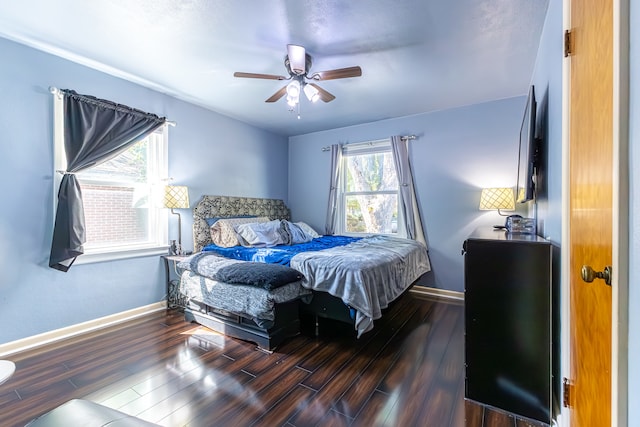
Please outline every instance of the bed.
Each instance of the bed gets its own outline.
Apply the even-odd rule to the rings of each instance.
[[[274,219],[290,219],[290,211],[281,199],[249,198],[204,195],[193,209],[193,232],[194,254],[177,265],[183,272],[180,277],[179,292],[184,303],[184,314],[187,321],[196,322],[213,330],[229,336],[256,343],[263,350],[271,351],[286,338],[300,333],[299,299],[311,297],[311,291],[302,287],[299,280],[273,290],[269,290],[248,286],[228,283],[200,274],[193,266],[202,262],[201,270],[209,268],[215,270],[216,266],[229,266],[229,262],[214,256],[204,256],[200,253],[204,245],[211,243],[210,222],[212,218],[253,217],[265,216]]]
[[[300,331],[299,311],[312,315],[316,323],[322,316],[352,324],[358,337],[372,329],[374,321],[382,316],[382,311],[403,293],[430,268],[426,247],[415,241],[387,236],[372,236],[361,238],[318,236],[305,243],[299,244],[244,248],[240,245],[221,248],[212,244],[212,221],[231,222],[230,218],[241,223],[252,222],[254,217],[265,217],[290,225],[290,211],[281,200],[216,196],[203,196],[193,211],[195,255],[179,264],[185,271],[181,277],[180,291],[188,302],[185,311],[185,317],[228,335],[255,342],[262,348],[272,349],[287,337]],[[226,282],[227,276],[205,274],[208,267],[215,273],[218,266],[238,270],[246,267],[253,269],[266,262],[271,263],[269,268],[279,271],[284,267],[289,274],[294,271],[300,274],[299,279],[285,284],[281,283],[274,289],[252,290],[266,298],[267,302],[251,309],[247,307],[248,290]],[[299,251],[300,246],[322,244],[333,239],[328,247],[321,250]],[[217,291],[227,286],[231,296],[211,296],[211,289]],[[283,257],[280,252],[293,246],[294,252]],[[241,229],[243,225],[234,225],[235,230]],[[214,236],[217,243],[220,236]],[[204,266],[208,263],[216,266]]]

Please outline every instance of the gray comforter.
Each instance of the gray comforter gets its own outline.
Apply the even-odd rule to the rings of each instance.
[[[275,304],[311,295],[310,291],[300,286],[300,280],[269,290],[259,287],[248,285],[230,284],[213,279],[217,271],[244,261],[232,260],[209,254],[203,257],[197,254],[179,263],[178,267],[185,270],[182,274],[180,284],[180,292],[188,298],[205,303],[209,306],[238,314],[251,319],[273,321]],[[194,267],[198,272],[190,271]],[[197,263],[190,262],[197,259]]]
[[[304,274],[305,279],[301,282],[304,287],[318,291],[323,291],[337,297],[356,310],[355,327],[359,336],[373,328],[373,321],[381,317],[381,310],[385,308],[423,274],[431,270],[425,245],[412,240],[387,236],[374,236],[362,239],[349,245],[313,252],[307,252],[295,255],[291,260],[290,266]]]

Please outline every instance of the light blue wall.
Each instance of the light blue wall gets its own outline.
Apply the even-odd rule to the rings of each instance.
[[[537,203],[538,233],[554,243],[553,262],[555,291],[553,295],[558,313],[553,319],[556,332],[557,357],[561,358],[563,349],[559,344],[562,331],[563,319],[559,319],[559,311],[562,305],[560,273],[561,259],[562,221],[562,96],[563,37],[562,0],[550,0],[541,37],[531,84],[535,86],[538,105],[537,112],[538,129],[541,140],[541,151],[539,161],[541,170],[537,182]],[[555,398],[560,399],[560,358],[553,373],[555,377]]]
[[[410,142],[410,155],[434,274],[425,285],[455,291],[463,291],[463,259],[461,251],[463,241],[477,227],[504,223],[504,219],[495,212],[478,211],[478,206],[481,187],[515,186],[517,171],[519,129],[523,114],[526,96],[482,104],[383,121],[293,137],[289,138],[289,203],[294,219],[306,221],[318,230],[324,230],[329,181],[330,154],[320,150],[332,144],[381,139],[393,135],[416,134],[418,139]]]
[[[563,39],[558,35],[562,33],[562,0],[550,0],[547,15],[542,33],[533,76],[532,83],[535,87],[538,106],[537,112],[538,130],[542,139],[542,149],[541,158],[542,172],[537,183],[539,188],[537,204],[538,218],[538,234],[559,245],[561,240],[562,232],[562,98],[562,79]]]
[[[163,299],[165,292],[161,260],[156,256],[104,263],[74,266],[67,274],[47,268],[53,221],[52,98],[48,86],[71,89],[168,117],[179,124],[169,130],[169,174],[177,183],[189,186],[192,207],[202,194],[220,194],[287,199],[287,139],[142,87],[4,39],[0,39],[0,100],[0,168],[4,177],[0,217],[0,344],[157,302]],[[190,211],[183,213],[183,245],[192,246]],[[171,220],[170,235],[176,238],[176,220]]]
[[[165,95],[0,38],[3,65],[0,69],[0,128],[0,168],[17,184],[5,191],[5,203],[0,211],[0,315],[0,344],[40,333],[159,301],[164,295],[162,268],[158,257],[76,266],[65,274],[46,268],[53,220],[51,121],[51,96],[46,88],[53,85],[112,100],[177,120],[178,126],[170,129],[170,174],[176,183],[189,185],[192,206],[201,194],[226,194],[287,199],[295,219],[307,221],[321,232],[324,228],[328,187],[329,154],[320,149],[331,144],[377,139],[396,134],[418,134],[418,140],[410,142],[410,153],[434,271],[431,286],[460,292],[463,288],[462,242],[474,228],[504,222],[496,213],[476,210],[481,187],[515,185],[518,137],[525,96],[477,105],[292,137],[287,147],[286,139]],[[541,116],[548,117],[549,164],[546,200],[541,202],[538,210],[545,236],[560,241],[560,132],[560,79],[557,49],[562,48],[555,32],[561,18],[561,0],[552,0],[532,83],[536,85],[539,101],[548,111]],[[183,240],[186,247],[191,247],[191,216],[186,211],[183,215]],[[170,235],[176,236],[175,220],[170,222]]]
[[[640,363],[640,319],[640,259],[640,81],[638,77],[640,72],[640,30],[636,24],[640,21],[640,1],[632,0],[629,20],[631,24],[630,29],[630,150],[629,160],[630,164],[630,235],[629,320],[629,351],[628,355],[629,367],[628,383],[629,389],[629,413],[628,418],[631,422],[640,420]]]

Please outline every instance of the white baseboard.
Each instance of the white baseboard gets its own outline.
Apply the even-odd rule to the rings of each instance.
[[[144,306],[70,326],[47,332],[0,345],[0,358],[5,356],[68,338],[100,329],[145,315],[154,312],[167,309],[167,304],[165,300],[157,303]]]
[[[448,299],[462,301],[464,301],[464,293],[462,292],[428,287],[420,286],[414,286],[408,291],[420,295],[425,296],[429,296]]]

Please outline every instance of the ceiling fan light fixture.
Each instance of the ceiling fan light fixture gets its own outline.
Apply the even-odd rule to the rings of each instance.
[[[290,69],[294,74],[299,75],[305,74],[306,70],[306,51],[304,47],[298,45],[288,44],[287,47],[288,57],[290,65]]]
[[[300,90],[300,83],[297,79],[292,81],[286,86],[287,98],[287,102],[289,106],[294,107],[299,102]]]
[[[234,77],[277,80],[293,80],[289,83],[279,89],[264,102],[273,103],[286,96],[286,100],[291,107],[299,106],[300,97],[303,90],[310,102],[315,102],[319,99],[326,103],[333,101],[335,96],[316,84],[314,81],[342,79],[361,76],[362,72],[361,68],[357,66],[328,70],[310,74],[312,63],[312,59],[303,46],[288,44],[284,64],[288,73],[288,77],[272,74],[267,74],[240,72],[235,72]]]
[[[304,92],[308,100],[315,103],[319,100],[320,96],[319,91],[313,86],[309,84],[305,84],[304,88]]]
[[[288,96],[293,97],[297,99],[299,97],[300,93],[300,82],[297,80],[292,80],[287,86],[287,92]]]

